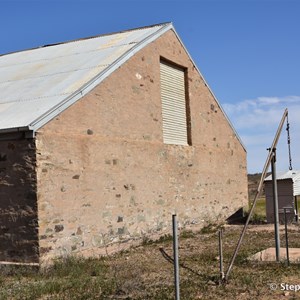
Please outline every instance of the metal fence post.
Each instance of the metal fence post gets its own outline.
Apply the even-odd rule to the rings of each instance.
[[[174,264],[174,268],[175,286],[175,298],[176,300],[180,300],[180,291],[179,272],[179,266],[178,247],[178,242],[177,223],[177,217],[175,213],[174,215],[172,215],[173,236],[173,246]]]
[[[286,251],[287,263],[288,267],[290,265],[289,256],[289,251],[288,238],[287,223],[287,219],[286,210],[290,208],[289,207],[285,207],[283,208],[284,210],[284,215],[285,229],[285,233],[286,247]]]
[[[219,263],[220,271],[220,281],[222,282],[224,278],[223,265],[223,258],[222,241],[222,235],[223,231],[221,228],[219,231],[219,261],[220,265]]]

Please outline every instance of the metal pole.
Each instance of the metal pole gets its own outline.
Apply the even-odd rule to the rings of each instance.
[[[294,196],[295,201],[295,205],[296,217],[295,216],[296,220],[296,223],[299,223],[298,206],[297,196]]]
[[[284,207],[284,212],[285,228],[285,233],[286,247],[286,251],[287,263],[288,267],[290,265],[289,256],[289,251],[288,238],[287,223],[286,209],[288,208]]]
[[[175,213],[174,215],[172,215],[173,236],[173,246],[174,264],[174,268],[175,286],[175,298],[176,300],[180,300],[180,292],[179,273],[179,266],[178,247],[178,243],[177,224],[177,217]]]
[[[276,171],[276,148],[275,148],[273,149],[272,150],[274,155],[273,156],[271,162],[272,179],[273,189],[273,196],[274,216],[274,222],[275,240],[276,260],[278,263],[280,260],[280,245],[279,226],[279,221],[278,202],[277,184]]]
[[[222,242],[222,229],[220,229],[219,232],[219,251],[220,267],[220,278],[221,282],[222,282],[224,278],[223,265],[223,259]]]

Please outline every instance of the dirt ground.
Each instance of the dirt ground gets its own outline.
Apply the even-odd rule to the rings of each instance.
[[[282,290],[281,283],[300,285],[300,269],[297,264],[287,268],[284,263],[257,263],[248,261],[247,258],[253,254],[268,247],[274,246],[273,225],[250,225],[235,264],[226,285],[219,285],[219,262],[217,228],[212,227],[197,233],[187,232],[182,232],[179,245],[180,259],[181,291],[182,299],[283,299],[300,299],[300,291]],[[137,295],[137,299],[173,299],[173,285],[172,244],[170,240],[164,240],[135,248],[112,262],[112,265],[119,274],[123,272],[124,262],[129,268],[118,278],[138,278],[148,286],[145,290],[134,296],[141,282],[137,283],[137,289],[132,293],[133,300]],[[224,263],[226,271],[238,238],[242,229],[241,225],[224,226],[223,242],[224,248]],[[290,226],[289,231],[291,247],[300,247],[299,234],[299,226]],[[155,298],[161,291],[170,291],[166,298]],[[124,281],[124,292],[130,287],[129,281]],[[149,290],[158,292],[149,295]],[[280,232],[283,240],[283,227]],[[272,289],[276,283],[276,290]]]
[[[174,279],[172,237],[167,233],[158,240],[154,241],[145,239],[140,246],[135,246],[114,255],[95,259],[71,259],[58,263],[51,269],[33,273],[24,272],[15,274],[2,272],[0,279],[1,288],[0,293],[0,299],[125,299],[174,299]],[[222,299],[226,300],[239,299],[261,299],[265,300],[282,299],[300,299],[300,269],[298,264],[291,264],[288,268],[285,262],[277,263],[250,262],[247,258],[257,252],[270,247],[274,247],[273,225],[251,225],[247,231],[241,248],[226,284],[219,284],[220,275],[219,266],[218,239],[218,226],[211,225],[196,232],[188,231],[181,231],[179,236],[180,288],[181,299]],[[242,225],[225,225],[223,231],[224,272],[226,272],[238,239],[242,229]],[[290,246],[294,248],[300,248],[299,227],[294,225],[289,227],[289,236]],[[280,233],[282,243],[284,243],[283,229]]]

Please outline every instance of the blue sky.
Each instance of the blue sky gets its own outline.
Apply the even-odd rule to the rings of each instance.
[[[285,107],[289,108],[293,161],[294,169],[300,169],[300,23],[300,0],[217,0],[206,1],[196,0],[114,0],[107,1],[75,0],[35,0],[0,0],[0,54],[90,36],[164,22],[171,20],[193,59],[226,112],[247,148],[248,154],[248,173],[261,172],[267,155],[266,148],[270,146]],[[278,170],[288,170],[288,161],[286,139],[286,133],[284,129],[278,148]]]

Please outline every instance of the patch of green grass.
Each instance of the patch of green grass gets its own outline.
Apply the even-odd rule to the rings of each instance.
[[[92,259],[74,258],[72,257],[67,259],[55,262],[52,267],[34,273],[30,272],[26,274],[23,270],[21,274],[17,269],[14,274],[10,274],[11,284],[4,280],[5,284],[0,293],[0,299],[23,299],[39,299],[43,296],[48,295],[46,299],[103,299],[103,296],[112,293],[116,287],[113,276],[107,276],[109,268],[103,259]]]
[[[259,198],[256,203],[251,219],[251,223],[254,224],[262,224],[266,222],[266,205],[265,198]],[[245,212],[245,217],[247,217],[249,213],[252,206],[252,202],[250,202],[249,205],[249,210]]]
[[[254,212],[256,215],[263,216],[265,217],[266,215],[266,203],[265,198],[259,198],[257,201]]]
[[[64,277],[68,276],[75,277],[79,277],[83,275],[99,276],[106,272],[108,268],[107,264],[103,258],[97,259],[97,260],[89,258],[87,259],[80,257],[68,257],[63,260],[59,260],[55,261],[54,265],[44,272],[42,270],[44,276],[53,277],[51,276]]]

